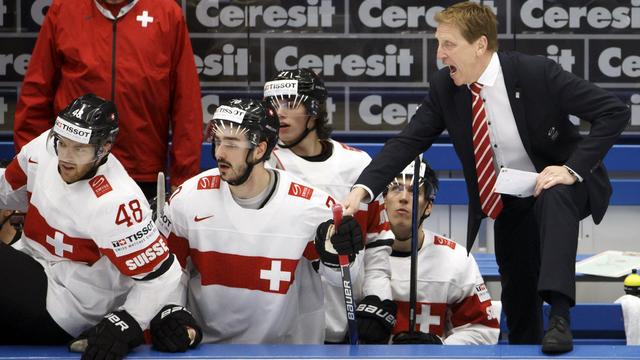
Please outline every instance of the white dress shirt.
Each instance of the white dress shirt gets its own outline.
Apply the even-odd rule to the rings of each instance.
[[[525,149],[518,132],[515,119],[510,104],[504,78],[497,53],[494,53],[489,64],[480,77],[478,81],[483,87],[480,94],[485,104],[491,146],[494,152],[494,163],[498,172],[503,167],[532,172],[537,172]]]

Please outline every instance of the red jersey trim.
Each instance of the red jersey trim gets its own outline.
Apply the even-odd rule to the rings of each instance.
[[[218,285],[273,293],[286,294],[294,280],[295,273],[299,260],[285,259],[277,259],[255,256],[246,256],[209,251],[203,252],[192,248],[190,254],[196,269],[201,273],[201,285]]]

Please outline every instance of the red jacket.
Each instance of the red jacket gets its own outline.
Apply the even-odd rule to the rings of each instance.
[[[48,11],[38,37],[21,90],[15,114],[14,137],[17,150],[44,131],[52,126],[57,113],[75,98],[89,92],[114,101],[120,114],[120,129],[113,152],[136,181],[155,181],[158,172],[163,171],[167,162],[169,128],[173,132],[170,165],[171,185],[178,185],[199,172],[200,150],[202,139],[202,112],[199,82],[188,32],[181,9],[174,0],[135,0],[123,7],[117,19],[93,0],[54,0]]]

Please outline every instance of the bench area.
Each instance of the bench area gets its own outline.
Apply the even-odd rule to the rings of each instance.
[[[605,164],[612,178],[613,194],[611,200],[611,205],[640,205],[640,145],[615,145],[605,158]],[[428,151],[424,153],[424,157],[437,172],[462,172],[462,167],[451,144],[434,144]],[[440,190],[435,204],[452,205],[464,205],[468,203],[464,179],[461,175],[454,177],[446,177],[440,176]],[[205,142],[201,148],[201,169],[207,169],[213,167],[215,163],[211,156],[211,144]],[[364,143],[348,143],[348,145],[362,150],[374,158],[384,144],[378,143]],[[15,154],[13,142],[3,140],[0,144],[0,159],[11,159]],[[636,178],[616,178],[615,173],[636,173]]]
[[[440,358],[525,358],[530,359],[545,358],[538,346],[519,346],[505,345],[507,328],[504,314],[501,316],[501,346],[468,346],[462,347],[426,346],[362,346],[354,347],[338,345],[334,346],[297,346],[275,345],[271,346],[251,345],[205,345],[185,354],[169,354],[155,352],[147,346],[140,347],[129,357],[141,359],[171,358],[206,359],[229,358],[292,358],[307,357],[319,359],[352,357],[357,358],[422,358],[426,356]],[[620,304],[579,303],[572,310],[572,328],[576,345],[574,351],[555,358],[617,359],[640,358],[640,347],[625,347],[624,323]],[[611,205],[640,205],[640,145],[615,145],[605,158],[605,164],[610,174],[613,187]],[[423,156],[439,174],[441,187],[435,204],[444,205],[466,205],[468,201],[460,163],[451,144],[434,144]],[[76,354],[68,353],[64,347],[0,347],[0,359],[30,359],[41,358],[64,359],[79,358]],[[499,281],[499,275],[494,253],[475,253],[475,257],[485,281]],[[201,169],[212,168],[216,164],[211,157],[211,144],[202,144]],[[364,143],[346,143],[360,149],[375,157],[383,145],[379,143]],[[14,156],[13,142],[0,142],[0,158],[8,159]],[[615,279],[577,274],[577,281],[613,281],[622,282],[621,278]],[[578,256],[579,261],[589,256],[583,254]],[[549,311],[545,306],[545,315]]]
[[[346,345],[202,345],[185,353],[172,354],[154,351],[148,346],[140,346],[126,358],[129,359],[284,359],[344,359],[348,358],[361,359],[367,358],[372,359],[492,359],[504,358],[509,359],[547,359],[551,357],[542,353],[539,346],[533,345],[460,346],[428,345],[358,345],[354,346]],[[554,359],[637,359],[640,354],[638,347],[619,345],[591,345],[575,344],[572,352],[553,356]],[[69,353],[65,347],[54,347],[0,346],[0,359],[79,359],[79,354]]]
[[[613,190],[611,205],[640,205],[640,145],[615,145],[606,156],[604,162],[610,174]],[[440,188],[435,204],[452,205],[466,205],[468,201],[464,179],[461,174],[462,167],[451,144],[434,144],[429,150],[424,153],[424,157],[436,172],[459,172],[460,175],[453,177],[439,177],[440,183]],[[381,150],[383,143],[366,143],[347,143],[347,145],[366,151],[372,158]],[[211,156],[211,144],[205,143],[201,149],[201,168],[206,169],[214,167],[215,163]],[[637,173],[637,178],[616,178],[616,173]]]

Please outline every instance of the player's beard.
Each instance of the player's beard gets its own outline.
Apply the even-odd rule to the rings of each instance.
[[[248,177],[246,173],[252,170],[246,162],[240,165],[235,166],[228,162],[223,159],[216,160],[219,165],[222,164],[227,166],[225,174],[220,170],[220,175],[222,179],[229,184],[235,186],[240,185],[245,182]]]

